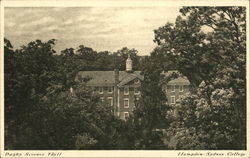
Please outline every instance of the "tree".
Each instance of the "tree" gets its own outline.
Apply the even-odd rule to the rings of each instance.
[[[133,61],[133,70],[140,70],[140,57],[137,55],[138,51],[133,48],[134,49],[130,49],[126,47],[121,48],[123,49],[117,51],[112,54],[114,59],[115,65],[115,67],[122,71],[126,69],[126,61],[128,57],[128,54],[130,54],[130,56]]]
[[[43,112],[39,111],[36,116],[40,114],[42,120],[40,128],[45,131],[40,131],[46,141],[46,149],[89,149],[108,149],[112,147],[112,143],[109,139],[115,133],[115,128],[108,123],[117,121],[112,114],[106,107],[102,105],[98,97],[97,96],[93,96],[91,90],[86,87],[82,84],[78,84],[74,86],[74,94],[73,98],[69,91],[65,91],[62,87],[57,87],[60,89],[56,91],[50,91],[43,99],[43,101],[40,106],[44,111],[44,113],[48,113],[48,115],[42,117]],[[47,136],[50,139],[46,139]]]
[[[166,103],[166,97],[162,89],[163,84],[162,82],[162,76],[160,75],[162,71],[162,62],[158,62],[161,58],[158,53],[159,53],[156,48],[155,51],[151,53],[151,56],[145,59],[143,65],[142,74],[144,78],[141,85],[141,98],[136,104],[134,112],[133,122],[135,131],[136,138],[135,145],[135,149],[143,149],[152,150],[159,149],[157,150],[163,149],[167,149],[162,139],[162,131],[166,129],[168,125],[170,120],[166,116],[169,107]]]
[[[129,53],[133,61],[133,69],[135,70],[139,70],[141,69],[140,58],[137,54],[137,50],[133,49],[129,49],[126,47],[122,48],[122,49],[115,52],[104,51],[98,52],[89,47],[83,46],[85,45],[80,45],[76,50],[75,52],[73,48],[68,48],[62,51],[59,58],[61,58],[61,57],[66,59],[77,67],[77,70],[88,71],[113,71],[114,69],[125,70],[126,68],[126,60],[128,56]],[[65,63],[60,63],[63,64]]]
[[[29,128],[32,119],[32,112],[37,110],[35,105],[38,101],[40,96],[44,95],[46,93],[46,89],[49,85],[49,82],[52,78],[50,71],[54,70],[53,55],[55,52],[52,47],[54,44],[54,40],[50,40],[44,43],[39,40],[32,42],[25,46],[20,50],[14,51],[11,49],[11,45],[9,41],[5,39],[5,69],[4,73],[5,79],[5,124],[6,122],[5,130],[7,134],[5,136],[6,144],[6,148],[20,146],[30,146],[34,145],[25,141],[27,135],[31,136],[36,133]]]
[[[31,42],[26,46],[24,46],[19,50],[13,51],[9,41],[5,39],[5,119],[5,149],[34,149],[38,150],[51,149],[115,149],[130,149],[131,143],[127,140],[125,131],[128,127],[125,122],[114,117],[110,110],[103,105],[98,97],[93,95],[90,89],[85,86],[85,82],[76,84],[75,75],[80,69],[79,61],[75,62],[78,56],[71,48],[63,50],[61,55],[55,55],[53,48],[55,39],[44,42],[38,40]],[[73,95],[69,90],[71,86],[75,89]]]
[[[83,58],[84,59],[87,61],[94,61],[96,59],[97,53],[97,52],[93,50],[93,49],[89,47],[85,47],[84,45],[80,45],[79,48],[78,50],[77,48],[77,53],[81,55]]]
[[[182,137],[186,137],[192,139],[197,140],[197,143],[192,146],[186,146],[185,141],[179,147],[183,149],[193,149],[191,148],[202,149],[206,148],[215,149],[246,149],[246,129],[245,125],[246,115],[246,27],[246,8],[242,7],[184,7],[180,10],[182,16],[177,17],[175,24],[169,23],[155,31],[155,42],[160,46],[158,46],[166,60],[171,60],[179,71],[187,77],[196,90],[179,103],[177,110],[180,118],[188,114],[187,121],[182,121],[178,118],[181,122],[176,130],[188,130],[197,133],[203,133],[204,135],[200,136],[186,132]],[[197,113],[206,114],[202,120]],[[235,120],[228,120],[224,117],[230,117]],[[190,122],[198,122],[199,123],[190,125]],[[214,126],[220,124],[220,128]],[[218,134],[218,137],[211,137]],[[187,106],[191,110],[186,110]],[[208,121],[210,118],[211,122]]]
[[[97,69],[101,71],[105,71],[109,70],[111,71],[115,69],[114,58],[111,52],[107,51],[101,51],[103,52],[98,52],[98,55],[96,63]]]
[[[5,86],[4,91],[5,96],[10,96],[5,98],[5,105],[9,105],[7,106],[5,106],[5,144],[7,149],[12,147],[11,142],[7,139],[6,138],[10,138],[12,133],[8,132],[8,129],[12,127],[11,119],[15,118],[14,117],[13,106],[14,108],[12,99],[15,94],[13,93],[14,89],[14,86],[13,86],[16,82],[16,80],[14,80],[14,73],[8,73],[9,71],[9,69],[14,68],[11,70],[16,70],[15,67],[16,69],[14,58],[15,60],[15,54],[13,50],[13,46],[11,45],[10,41],[4,38],[4,79],[5,79],[4,82]],[[6,114],[8,114],[10,115],[6,117]]]

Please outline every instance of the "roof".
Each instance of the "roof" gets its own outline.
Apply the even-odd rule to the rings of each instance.
[[[126,76],[125,74],[123,78],[120,79],[122,80],[119,79],[120,82],[119,82],[118,86],[122,86],[131,81],[137,78],[140,78],[138,79],[143,80],[143,76],[141,74],[140,76],[140,71],[135,71],[132,73],[127,73],[126,71]]]
[[[175,70],[173,70],[166,72],[162,72],[162,74],[163,74],[167,77],[174,73],[180,74],[180,76],[174,79],[169,81],[167,84],[168,85],[190,85],[190,83],[186,76],[184,76],[179,72]]]
[[[113,71],[80,71],[77,76],[79,80],[79,77],[86,78],[90,78],[90,79],[87,83],[88,86],[114,86],[115,84],[115,72]],[[144,78],[140,75],[140,71],[127,72],[125,71],[119,71],[119,82],[118,86],[121,86],[136,78],[138,78],[141,80]]]
[[[115,84],[115,72],[113,71],[80,71],[77,76],[77,79],[79,79],[79,77],[86,78],[90,78],[90,79],[87,83],[88,86],[114,86]],[[125,71],[119,71],[119,82],[118,86],[122,86],[133,80],[137,78],[141,80],[143,80],[143,76],[140,73],[142,72],[140,71],[127,72]],[[184,76],[173,79],[166,84],[169,85],[177,85],[175,84],[182,85],[190,85],[190,83],[186,77]],[[168,76],[172,74],[173,72],[178,73],[178,71],[169,71],[161,74],[165,74],[163,75]]]
[[[190,85],[190,84],[189,80],[185,77],[179,77],[177,78],[172,80],[167,83],[167,85]]]

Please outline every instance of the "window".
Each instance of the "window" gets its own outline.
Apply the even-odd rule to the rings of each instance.
[[[179,85],[175,85],[175,89],[179,89]]]
[[[139,79],[135,79],[134,82],[136,84],[140,83],[139,82]]]
[[[182,92],[183,92],[183,85],[180,85],[179,87],[179,91]]]
[[[124,100],[124,108],[129,108],[129,100],[130,99],[126,98]]]
[[[103,94],[103,87],[99,87],[99,94]]]
[[[143,124],[142,123],[142,118],[139,118],[138,121],[139,125]]]
[[[171,104],[175,104],[175,96],[171,96]]]
[[[175,92],[175,86],[173,85],[171,85],[171,92]]]
[[[129,116],[129,112],[124,112],[124,120],[128,120]]]
[[[108,93],[113,93],[113,87],[108,87]]]
[[[167,85],[166,85],[164,86],[163,87],[163,92],[164,90],[166,94],[167,92]]]
[[[140,94],[140,92],[136,86],[134,89],[134,94]]]
[[[129,95],[129,87],[124,87],[124,95]]]
[[[104,97],[100,97],[101,102],[104,102]]]
[[[70,87],[70,92],[71,96],[74,96],[74,91],[72,87]]]
[[[108,104],[109,106],[113,106],[113,98],[112,97],[108,97]]]

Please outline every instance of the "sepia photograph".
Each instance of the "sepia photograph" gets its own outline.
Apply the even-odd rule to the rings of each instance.
[[[125,151],[177,151],[174,157],[228,157],[248,157],[247,142],[247,55],[249,23],[248,19],[249,9],[246,5],[168,5],[158,6],[142,5],[109,5],[49,6],[2,6],[1,14],[4,20],[2,24],[2,60],[3,92],[1,92],[1,112],[2,133],[1,156],[6,157],[62,157],[61,153],[56,151]],[[20,152],[25,150],[42,152]],[[220,153],[221,150],[235,152]],[[214,151],[197,153],[194,151]],[[55,151],[44,154],[46,150]],[[16,155],[12,151],[17,151]],[[242,153],[237,151],[246,151]]]

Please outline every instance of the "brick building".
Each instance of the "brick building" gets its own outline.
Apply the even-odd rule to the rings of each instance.
[[[111,106],[115,115],[125,120],[133,110],[135,104],[135,100],[139,99],[140,95],[140,90],[141,82],[144,76],[140,75],[140,71],[132,71],[132,61],[129,55],[126,61],[126,71],[120,71],[116,70],[112,71],[81,71],[78,73],[78,77],[85,78],[90,78],[86,85],[92,88],[94,93],[100,96],[101,100],[105,102]],[[179,97],[188,91],[189,81],[185,78],[177,78],[170,81],[166,86],[166,93],[168,100],[170,104],[174,104]]]
[[[164,87],[165,93],[167,97],[168,101],[168,104],[175,104],[178,99],[180,98],[188,92],[189,92],[190,87],[190,83],[186,77],[182,76],[169,81]],[[177,71],[169,71],[163,74],[166,76],[172,75],[170,74],[172,73],[177,73]]]

